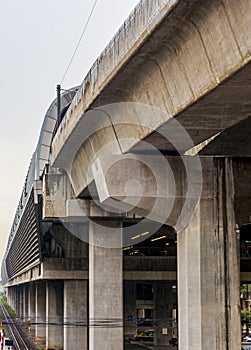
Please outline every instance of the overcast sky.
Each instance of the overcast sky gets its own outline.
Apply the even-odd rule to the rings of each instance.
[[[42,0],[14,0],[10,1],[0,0],[1,5],[0,18],[1,47],[0,62],[1,127],[0,144],[1,167],[0,178],[0,262],[4,253],[8,237],[31,157],[36,147],[41,126],[47,109],[56,96],[56,87],[61,81],[75,49],[95,0]],[[69,88],[80,84],[98,56],[136,5],[139,0],[98,0],[89,24],[72,64],[62,84],[62,88]]]

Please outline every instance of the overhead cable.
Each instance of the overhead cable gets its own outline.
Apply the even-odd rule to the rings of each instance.
[[[61,85],[64,80],[65,77],[71,65],[74,58],[79,47],[86,30],[90,21],[92,15],[96,6],[98,0],[95,0],[92,7],[91,11],[88,17],[84,27],[81,34],[80,38],[76,46],[71,58],[64,74],[61,80],[60,85]]]

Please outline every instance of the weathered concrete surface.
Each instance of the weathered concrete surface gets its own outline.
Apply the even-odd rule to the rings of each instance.
[[[113,231],[117,231],[111,234],[112,227],[105,227],[105,222],[100,221],[97,223],[90,222],[89,270],[89,350],[103,349],[106,350],[123,350],[123,264],[122,248],[121,250],[122,239],[121,222],[116,222],[112,223]],[[109,238],[111,247],[116,243],[117,248],[110,248],[106,245]]]
[[[67,185],[67,177],[63,174],[45,174],[43,177],[43,210],[42,215],[44,220],[57,217],[66,217],[66,212],[65,201],[67,197],[67,188],[70,188]]]
[[[41,338],[45,338],[46,336],[46,286],[45,282],[39,282],[41,283],[36,283],[36,292],[35,299],[36,299],[35,303],[36,322],[35,333],[36,337]]]
[[[24,284],[23,287],[23,308],[22,317],[25,323],[27,321],[28,317],[28,298],[29,288],[28,284]]]
[[[88,286],[88,282],[83,280],[79,280],[77,281],[73,280],[64,281],[64,350],[72,350],[73,347],[77,349],[88,350]]]
[[[129,115],[120,122],[130,124],[126,127],[119,125],[113,125],[115,119],[111,118],[106,134],[106,139],[134,136],[136,140],[145,139],[157,147],[166,150],[173,150],[168,140],[163,140],[154,133],[149,137],[149,134],[160,127],[168,129],[168,118],[175,116],[178,120],[189,132],[193,142],[197,144],[217,133],[222,131],[247,117],[250,113],[250,84],[248,80],[251,42],[250,6],[248,1],[219,0],[190,2],[188,13],[184,9],[185,2],[179,1],[175,8],[166,8],[166,15],[162,15],[159,25],[151,36],[146,40],[142,38],[142,46],[136,50],[130,58],[121,58],[122,62],[127,63],[122,70],[117,70],[119,66],[113,67],[113,80],[107,72],[107,79],[101,79],[98,74],[95,78],[94,72],[101,71],[103,61],[107,62],[110,53],[109,49],[98,61],[98,64],[83,84],[57,133],[52,146],[52,164],[70,170],[72,161],[88,132],[85,127],[84,114],[90,107],[100,106],[116,102],[128,102],[141,103],[155,106],[165,112],[161,116],[155,115],[142,119],[146,116]],[[87,141],[84,147],[88,150],[95,142],[95,135]],[[82,158],[83,165],[88,169],[90,160]],[[175,19],[176,11],[180,11],[180,21]],[[128,151],[128,144],[126,148],[121,147],[122,152]],[[242,71],[238,69],[247,65]],[[93,131],[98,130],[96,125]],[[130,148],[136,144],[131,143]]]
[[[63,322],[63,281],[50,281],[46,283],[46,350],[63,350],[64,343],[63,336],[63,326],[62,328]]]
[[[179,339],[179,346],[180,350],[199,349],[224,349],[235,350],[240,348],[240,316],[239,309],[240,305],[239,288],[240,279],[239,275],[238,250],[239,249],[236,228],[236,222],[234,210],[234,186],[232,162],[224,159],[215,161],[208,159],[207,168],[204,164],[204,182],[203,189],[207,194],[208,198],[203,197],[188,228],[178,235],[178,266],[179,334],[183,334]]]
[[[16,303],[15,307],[16,305],[15,309],[18,315],[20,315],[20,314],[22,307],[22,301],[21,286],[17,286],[16,289],[16,296],[15,305]]]
[[[128,47],[128,41],[134,34],[136,26],[128,31],[128,27],[117,36],[111,48],[105,52],[88,75],[57,133],[52,149],[52,164],[67,169],[76,195],[80,196],[87,185],[93,180],[92,173],[87,178],[85,173],[91,168],[93,159],[108,144],[107,149],[123,154],[129,150],[145,152],[145,145],[137,141],[144,139],[156,148],[168,153],[177,149],[182,153],[190,149],[180,144],[173,148],[168,137],[162,137],[154,131],[167,131],[178,139],[180,135],[168,118],[175,117],[191,135],[193,142],[197,144],[247,118],[250,114],[250,47],[251,35],[250,24],[251,10],[248,0],[209,0],[188,2],[175,0],[161,3],[159,12],[150,12],[143,17],[143,12],[136,13],[135,21],[141,25],[140,17],[150,19],[152,23],[145,22],[135,40]],[[250,212],[248,208],[234,218],[232,193],[234,187],[230,168],[218,166],[217,183],[209,181],[205,183],[206,192],[190,225],[179,237],[179,262],[180,318],[181,350],[196,349],[224,349],[235,350],[239,348],[239,328],[238,293],[239,279],[236,247],[235,222],[245,223]],[[95,329],[95,321],[113,318],[123,320],[122,303],[122,250],[92,246],[90,250],[90,315],[92,323],[90,331],[90,349],[122,349],[123,338],[122,327],[112,329],[103,325]],[[47,262],[39,268],[35,267],[23,272],[22,276],[16,276],[14,283],[21,283],[35,279],[49,278],[88,279],[88,271],[62,271],[57,263]],[[165,112],[161,113],[141,114],[129,113],[125,105],[120,105],[115,114],[110,114],[104,109],[95,116],[100,121],[96,124],[92,113],[83,115],[90,108],[123,101],[153,105]],[[53,313],[57,320],[62,320],[62,289],[58,290],[60,282],[56,281],[54,286],[48,282],[47,321],[59,301],[59,313]],[[171,280],[176,278],[175,271],[125,271],[124,279],[161,279]],[[57,333],[53,328],[47,328],[48,337],[47,342],[59,348],[63,347],[62,329]],[[62,202],[62,216],[68,214],[64,196]],[[19,296],[21,313],[23,313],[23,293]],[[231,155],[234,150],[225,149],[223,155]],[[250,208],[248,199],[244,192],[242,197]],[[91,237],[95,239],[96,231],[91,229]],[[55,289],[61,297],[56,299]],[[129,136],[131,140],[121,141]],[[54,207],[50,206],[49,211],[53,212]],[[107,339],[111,340],[110,348]]]
[[[135,156],[131,154],[117,157],[113,155],[104,157],[99,157],[95,163],[93,172],[98,195],[101,203],[109,205],[110,207],[119,208],[125,212],[131,211],[137,214],[155,221],[173,226],[179,230],[187,224],[183,214],[185,209],[187,218],[189,210],[191,216],[201,194],[202,179],[201,176],[201,163],[198,158],[189,156],[181,157],[169,157],[143,155]]]
[[[28,286],[28,318],[27,320],[31,326],[32,323],[32,327],[34,327],[33,325],[36,321],[36,286],[34,283],[30,283]]]

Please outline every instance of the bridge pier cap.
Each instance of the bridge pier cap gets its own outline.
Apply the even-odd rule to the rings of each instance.
[[[202,185],[202,167],[198,154],[188,155],[195,146],[189,135],[180,123],[165,112],[153,106],[136,103],[122,103],[110,104],[87,111],[72,132],[71,140],[66,140],[58,155],[52,144],[51,166],[64,170],[67,174],[76,199],[91,197],[97,207],[119,216],[137,215],[141,217],[140,223],[124,228],[123,233],[123,246],[127,246],[130,242],[135,233],[139,233],[138,241],[146,239],[140,232],[149,232],[153,234],[164,224],[173,226],[177,232],[182,231],[190,222],[201,195]],[[158,131],[163,141],[171,147],[175,156],[166,156],[158,148],[142,139],[142,134],[149,134],[156,131],[157,126],[165,123],[165,127]],[[79,205],[80,201],[76,201],[78,216],[82,209],[83,214],[81,217],[82,223],[88,223],[91,219]],[[74,234],[72,227],[67,221],[62,219],[63,224]],[[53,196],[55,192],[52,187],[49,191]],[[54,210],[57,215],[58,209],[55,204]],[[111,227],[111,233],[117,228]],[[113,244],[109,239],[109,246]],[[98,221],[94,224],[99,225]],[[84,237],[88,237],[87,233]]]

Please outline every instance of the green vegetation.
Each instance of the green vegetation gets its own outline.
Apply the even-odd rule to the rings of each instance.
[[[251,311],[248,311],[244,310],[246,311],[241,311],[241,320],[245,322],[246,323],[251,323]]]
[[[7,298],[3,295],[2,296],[1,294],[0,299],[3,303],[6,308],[12,316],[16,316],[16,313],[15,312],[10,306],[7,302]]]
[[[251,290],[251,284],[244,284],[242,283],[240,287],[241,292],[242,291]]]
[[[36,338],[35,341],[35,345],[37,350],[45,350],[45,339],[43,338]]]

